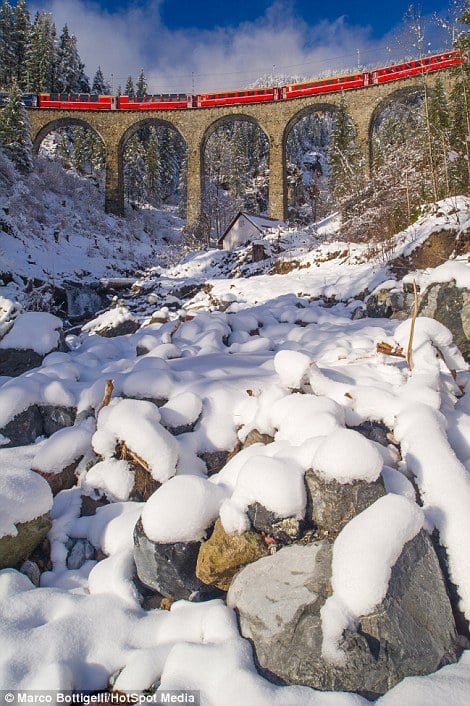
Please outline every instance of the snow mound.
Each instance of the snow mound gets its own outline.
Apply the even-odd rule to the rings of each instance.
[[[319,446],[313,458],[312,465],[315,471],[326,480],[335,480],[341,483],[351,483],[357,480],[372,482],[378,478],[383,465],[382,456],[373,444],[358,432],[347,429],[337,429],[332,432]]]
[[[117,443],[122,442],[148,464],[152,476],[156,481],[164,482],[174,475],[178,459],[178,443],[175,439],[160,423],[160,414],[157,407],[153,403],[142,400],[129,400],[116,398],[106,407],[101,410],[98,417],[97,428],[92,440],[94,450],[106,458],[110,458],[114,455]]]
[[[376,502],[350,521],[339,534],[333,546],[332,579],[333,594],[327,600],[321,610],[323,637],[322,653],[325,658],[335,663],[344,664],[347,656],[338,648],[338,643],[344,630],[348,627],[354,628],[359,617],[369,614],[384,598],[387,591],[392,569],[400,555],[405,544],[416,536],[423,526],[424,518],[422,511],[416,504],[401,496],[390,494],[379,498]]]
[[[194,476],[180,475],[172,478],[157,490],[150,498],[145,505],[142,514],[142,522],[145,533],[150,540],[159,543],[199,541],[205,537],[206,531],[213,523],[218,516],[220,506],[226,495],[225,489],[213,483],[206,479]]]

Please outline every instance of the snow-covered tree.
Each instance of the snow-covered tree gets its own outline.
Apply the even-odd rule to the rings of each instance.
[[[92,86],[92,93],[100,95],[109,95],[111,90],[109,84],[105,81],[104,76],[102,72],[101,66],[99,66],[97,70],[93,79]]]
[[[338,109],[334,115],[331,130],[331,140],[329,150],[329,187],[334,198],[339,200],[352,197],[362,188],[364,181],[364,158],[357,144],[355,127],[349,112],[345,95],[343,93]]]
[[[145,168],[145,149],[138,135],[134,134],[130,139],[126,145],[124,152],[124,176],[125,196],[128,202],[141,202],[143,199]]]
[[[0,9],[0,86],[6,87],[10,85],[13,79],[16,75],[16,65],[14,27],[14,12],[8,0],[3,0]]]
[[[136,96],[140,99],[147,94],[147,84],[145,76],[144,69],[142,68],[139,74],[136,84],[135,92]]]
[[[59,92],[89,92],[89,84],[88,79],[84,73],[84,67],[79,55],[76,36],[70,33],[67,25],[65,25],[60,36],[57,54],[56,87]]]
[[[128,96],[130,100],[133,100],[135,96],[134,82],[133,81],[132,76],[129,76],[126,83],[124,95]]]
[[[31,31],[26,63],[27,82],[31,90],[38,93],[57,90],[55,79],[56,75],[57,61],[56,28],[51,14],[44,12],[37,12]]]
[[[29,38],[31,30],[31,25],[29,12],[26,6],[26,0],[18,0],[14,12],[14,36],[15,58],[15,72],[16,78],[21,88],[26,91],[29,91],[28,78],[26,70],[26,64],[29,42]]]
[[[27,173],[31,171],[33,166],[32,152],[31,131],[27,113],[21,98],[21,91],[16,81],[13,81],[4,107],[0,114],[0,144],[10,157],[20,171]]]
[[[151,126],[150,133],[145,156],[145,174],[144,181],[146,189],[147,198],[149,202],[155,205],[160,205],[161,197],[159,173],[159,147],[155,127]]]

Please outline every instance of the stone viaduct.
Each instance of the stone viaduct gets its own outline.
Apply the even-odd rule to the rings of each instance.
[[[295,123],[310,113],[336,110],[341,99],[341,92],[276,102],[200,109],[131,111],[98,111],[43,109],[28,109],[28,115],[31,124],[33,144],[37,152],[47,134],[56,129],[70,125],[82,125],[93,129],[104,141],[106,158],[105,210],[118,215],[124,214],[123,153],[127,140],[145,124],[157,122],[171,126],[179,132],[187,146],[187,225],[197,222],[201,212],[204,150],[208,139],[221,123],[230,120],[246,120],[257,124],[267,137],[269,146],[269,213],[271,217],[283,220],[286,214],[287,200],[286,175],[286,144],[288,135]],[[423,77],[416,77],[347,91],[348,108],[356,127],[358,139],[370,164],[372,131],[376,118],[387,105],[409,93],[424,90]],[[453,79],[450,71],[440,71],[439,75],[448,89]],[[436,78],[436,74],[426,76],[426,84],[431,91]]]

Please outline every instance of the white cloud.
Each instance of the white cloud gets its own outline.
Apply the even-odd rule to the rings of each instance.
[[[128,75],[136,76],[143,67],[151,90],[156,91],[197,92],[204,90],[243,87],[272,72],[293,76],[317,76],[330,71],[339,71],[356,66],[358,59],[362,63],[386,61],[387,52],[384,39],[379,43],[370,38],[370,27],[349,26],[343,16],[332,22],[323,20],[311,27],[293,14],[291,4],[283,0],[277,1],[257,20],[232,27],[209,30],[171,30],[163,25],[160,15],[161,0],[144,0],[119,13],[109,13],[91,0],[37,0],[32,10],[41,9],[52,12],[59,34],[65,22],[77,37],[80,55],[91,79],[99,65],[116,90],[119,84],[124,87]]]

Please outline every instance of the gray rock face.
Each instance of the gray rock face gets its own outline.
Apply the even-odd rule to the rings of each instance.
[[[407,318],[409,309],[413,303],[413,296],[409,294],[405,293],[398,289],[382,289],[375,292],[368,297],[366,303],[366,316],[372,318],[397,318],[402,319]]]
[[[84,539],[78,539],[74,544],[67,557],[67,568],[73,570],[78,570],[87,560],[95,559],[95,550],[88,540]]]
[[[377,698],[407,676],[428,674],[458,658],[459,650],[451,609],[435,553],[428,536],[423,531],[406,544],[393,570],[386,597],[373,613],[360,619],[357,631],[345,631],[340,647],[346,654],[346,665],[338,668],[321,657],[322,635],[320,611],[330,591],[332,543],[328,540],[305,546],[293,545],[244,568],[234,579],[227,597],[228,605],[238,610],[242,635],[252,640],[258,661],[267,676],[274,675],[285,683],[305,685],[322,690],[339,690],[357,692],[369,698]]]
[[[0,430],[0,434],[6,437],[11,441],[3,447],[20,446],[30,444],[34,442],[38,436],[44,435],[48,437],[60,429],[69,426],[73,425],[76,411],[74,408],[64,407],[30,405],[30,407],[17,415]]]
[[[21,446],[33,443],[37,437],[41,435],[43,431],[43,421],[38,405],[33,405],[17,415],[0,430],[0,433],[11,441],[3,446],[7,447]]]
[[[458,288],[454,280],[450,282],[432,284],[425,291],[422,297],[419,311],[419,315],[433,318],[446,326],[452,333],[454,342],[460,350],[466,361],[470,363],[470,290],[463,288]]]
[[[52,525],[49,513],[47,513],[30,521],[16,524],[18,532],[16,536],[7,535],[0,538],[0,569],[8,567],[14,567],[28,557],[33,550],[42,542]]]
[[[304,523],[292,517],[288,518],[282,518],[266,508],[258,502],[256,502],[248,506],[247,514],[253,527],[259,532],[263,532],[281,540],[289,541],[298,538],[301,533],[301,528]]]
[[[135,333],[140,327],[140,324],[136,321],[132,319],[128,319],[124,321],[119,323],[114,326],[106,326],[102,328],[96,330],[95,333],[100,336],[109,338],[121,336]]]
[[[321,478],[313,469],[306,471],[305,479],[307,490],[307,520],[311,521],[322,530],[332,534],[337,535],[350,520],[368,507],[385,494],[385,489],[381,476],[373,483],[365,481],[356,481],[350,484],[343,484],[336,481],[328,481]]]
[[[134,530],[134,558],[139,579],[146,586],[157,591],[167,598],[188,600],[196,592],[200,592],[201,596],[213,592],[211,588],[201,582],[195,575],[196,564],[201,542],[178,542],[170,544],[156,543],[150,540],[145,534],[140,518]]]
[[[43,422],[43,434],[48,437],[53,435],[57,431],[65,427],[73,426],[77,410],[72,407],[66,407],[47,405],[41,405],[40,410]]]
[[[23,350],[11,349],[0,349],[0,375],[15,377],[20,375],[32,369],[41,365],[44,357],[31,349]]]

